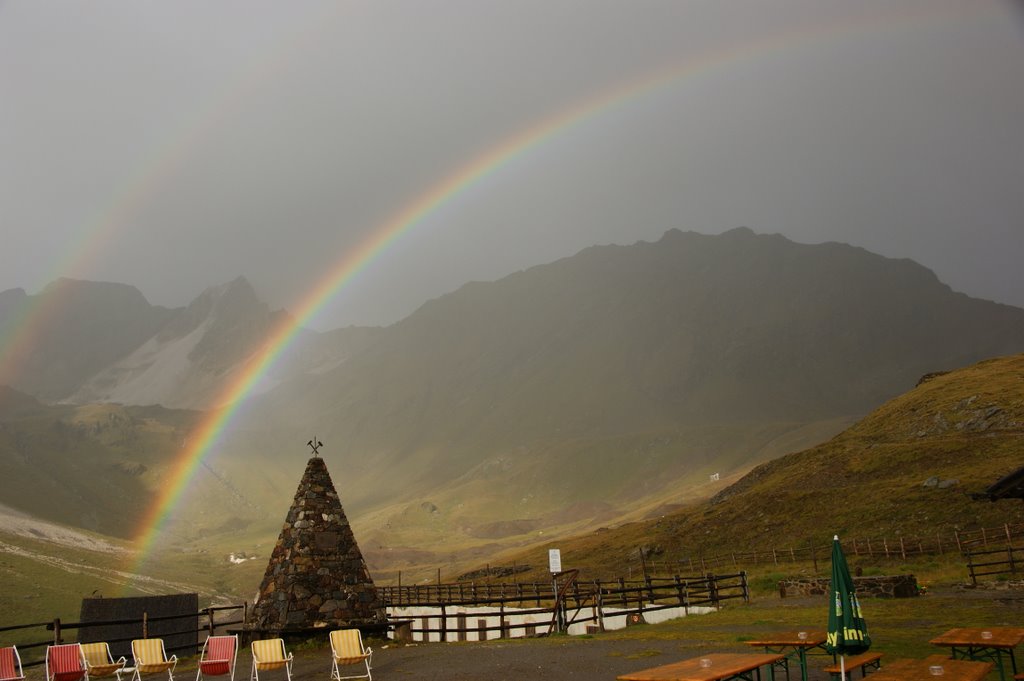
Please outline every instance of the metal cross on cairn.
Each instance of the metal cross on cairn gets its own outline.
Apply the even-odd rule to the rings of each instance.
[[[319,448],[324,444],[315,437],[306,444],[312,449],[312,451],[314,456],[319,456]]]

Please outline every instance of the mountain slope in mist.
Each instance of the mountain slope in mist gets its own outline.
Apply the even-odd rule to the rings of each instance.
[[[515,520],[507,528],[542,528],[584,520],[580,508],[600,508],[604,520],[716,492],[707,476],[720,472],[721,483],[759,462],[824,441],[873,407],[913,386],[922,374],[1024,350],[1024,310],[959,295],[913,261],[889,259],[843,244],[806,245],[740,228],[717,237],[669,230],[659,242],[599,247],[489,283],[473,283],[427,304],[399,323],[381,330],[374,343],[330,372],[286,383],[260,398],[241,421],[234,453],[281,450],[315,432],[328,444],[322,454],[346,474],[340,490],[347,505],[362,513],[377,546],[404,546],[419,537],[452,545],[482,534],[493,536],[494,523]]]
[[[158,404],[172,408],[208,408],[218,406],[223,392],[276,327],[288,320],[285,311],[272,311],[258,297],[248,281],[240,277],[228,283],[210,287],[185,308],[169,309],[150,305],[136,288],[124,285],[60,279],[33,297],[18,289],[0,292],[0,334],[26,324],[31,330],[31,338],[13,345],[18,356],[4,359],[5,375],[1,382],[48,402],[60,401],[81,404],[108,402],[132,405]],[[256,390],[268,390],[285,376],[326,370],[344,359],[372,336],[373,329],[343,329],[325,334],[301,329],[285,354]]]

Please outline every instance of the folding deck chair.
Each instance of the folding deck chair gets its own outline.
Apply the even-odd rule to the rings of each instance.
[[[134,681],[141,681],[141,675],[167,671],[169,681],[173,681],[173,671],[177,661],[177,656],[173,655],[168,659],[165,649],[163,639],[157,638],[133,640],[131,644],[134,663],[134,672],[132,677]]]
[[[94,642],[90,643],[82,643],[81,646],[88,670],[89,679],[95,679],[114,676],[120,681],[120,676],[126,664],[126,659],[124,655],[115,661],[112,657],[109,646],[107,642]]]
[[[356,629],[344,629],[330,631],[330,640],[333,660],[331,678],[337,681],[345,679],[365,678],[371,681],[371,664],[372,649],[363,645],[360,630]],[[340,676],[340,667],[351,665],[365,666],[365,674],[361,673],[351,676]]]
[[[256,640],[251,643],[252,653],[252,666],[250,681],[258,681],[258,671],[269,671],[284,668],[286,673],[287,681],[291,681],[291,669],[293,656],[286,651],[283,639],[278,638],[274,639]]]
[[[47,681],[79,681],[87,677],[87,667],[80,643],[49,645],[46,650],[45,665]]]
[[[25,679],[20,658],[16,646],[0,647],[0,681],[13,681]]]
[[[209,636],[205,641],[198,666],[196,681],[201,681],[204,676],[230,675],[231,681],[233,680],[237,655],[238,635],[228,635],[226,636]]]

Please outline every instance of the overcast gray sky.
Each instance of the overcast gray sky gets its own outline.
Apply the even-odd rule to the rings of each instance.
[[[183,306],[206,287],[244,274],[274,306],[293,307],[350,252],[414,202],[477,163],[486,169],[378,252],[314,319],[317,328],[393,322],[426,301],[473,279],[490,279],[574,253],[588,245],[655,240],[669,227],[715,234],[741,225],[804,242],[843,241],[892,257],[912,257],[964,293],[1024,307],[1024,17],[1017,3],[992,0],[618,0],[411,0],[404,2],[0,1],[0,290],[19,286],[33,293],[58,276],[131,283],[156,304]]]

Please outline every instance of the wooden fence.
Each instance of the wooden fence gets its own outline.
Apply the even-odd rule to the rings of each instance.
[[[47,646],[65,643],[64,634],[69,630],[83,630],[94,627],[117,625],[138,625],[138,634],[126,638],[110,639],[106,643],[121,643],[137,638],[147,638],[149,634],[149,624],[155,622],[182,620],[193,622],[205,622],[197,627],[193,624],[186,624],[186,629],[174,632],[180,634],[198,634],[205,631],[211,636],[219,629],[244,623],[247,615],[247,604],[205,608],[197,613],[156,617],[149,617],[145,612],[141,618],[85,622],[63,622],[59,617],[46,622],[15,625],[0,627],[0,634],[6,642],[11,638],[17,638],[16,644],[21,655],[24,668],[44,664]],[[168,647],[168,653],[182,653],[193,655],[199,653],[198,646],[190,645],[185,647]],[[225,619],[217,613],[233,612],[242,610],[242,619]]]
[[[968,551],[977,551],[979,547],[1002,546],[1013,543],[1014,539],[1024,539],[1024,523],[1007,523],[999,527],[915,537],[842,538],[844,552],[849,556],[906,560],[916,556],[954,554],[967,555]],[[707,556],[703,555],[672,558],[664,555],[652,556],[637,551],[639,557],[627,564],[625,572],[630,575],[671,574],[681,571],[689,572],[730,569],[740,566],[781,565],[797,563],[812,563],[817,571],[819,558],[826,569],[831,553],[831,542],[819,544],[809,543],[800,547],[775,547]]]
[[[1024,572],[1024,548],[1018,548],[1008,544],[1000,548],[976,550],[967,550],[967,557],[968,561],[967,565],[972,583],[977,586],[979,577],[994,576],[1015,575],[1019,572]]]
[[[598,630],[604,629],[604,619],[612,614],[642,621],[645,613],[672,608],[715,607],[730,599],[750,600],[746,572],[722,575],[707,574],[696,577],[647,578],[639,581],[579,582],[559,586],[559,595],[555,594],[555,583],[469,584],[450,584],[377,587],[385,605],[394,608],[420,607],[433,609],[432,614],[407,622],[409,634],[428,640],[436,633],[439,640],[467,640],[468,634],[474,633],[480,639],[513,637],[521,628],[523,635],[565,630],[572,625],[587,625]],[[522,621],[523,617],[542,619],[548,623],[539,627],[536,621]],[[466,625],[470,618],[476,618],[475,626]],[[466,607],[475,609],[467,615]]]

